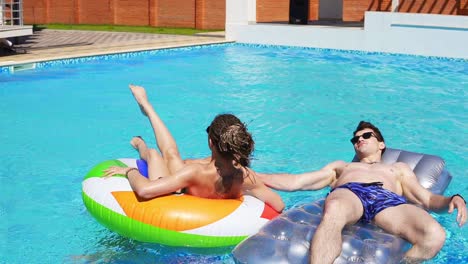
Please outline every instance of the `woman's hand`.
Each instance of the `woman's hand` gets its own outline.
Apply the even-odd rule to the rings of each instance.
[[[128,167],[123,167],[113,166],[103,171],[105,172],[104,178],[108,178],[117,175],[123,175],[125,176],[129,170],[133,169]]]

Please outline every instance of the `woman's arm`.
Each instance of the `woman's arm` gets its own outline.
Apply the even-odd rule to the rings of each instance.
[[[126,175],[133,190],[138,196],[144,199],[149,199],[168,194],[189,186],[193,178],[199,173],[197,165],[186,165],[175,174],[154,180],[150,180],[142,175],[140,173],[136,168],[111,167],[105,171],[105,176],[109,177],[118,174]]]
[[[255,197],[263,201],[270,206],[275,210],[278,212],[282,212],[285,206],[285,205],[280,195],[275,192],[266,186],[262,183],[258,183],[251,187],[252,188],[247,187],[243,188],[243,194],[246,195],[250,195]]]

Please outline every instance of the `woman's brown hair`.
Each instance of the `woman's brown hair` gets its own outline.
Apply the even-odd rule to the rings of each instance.
[[[231,114],[221,114],[216,116],[208,128],[207,131],[213,145],[221,155],[229,156],[242,166],[246,167],[250,166],[251,155],[254,149],[254,142],[251,134],[249,133],[245,124],[241,122],[239,118]]]

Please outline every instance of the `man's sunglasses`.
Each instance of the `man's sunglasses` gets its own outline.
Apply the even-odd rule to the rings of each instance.
[[[358,142],[360,137],[362,137],[364,139],[368,139],[372,137],[372,136],[376,137],[373,132],[367,132],[363,133],[363,134],[359,136],[355,136],[352,138],[350,140],[353,145],[357,143]]]

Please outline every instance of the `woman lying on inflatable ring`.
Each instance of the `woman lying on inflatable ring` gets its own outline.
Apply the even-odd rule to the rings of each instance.
[[[246,127],[236,116],[229,114],[221,114],[216,117],[207,129],[209,145],[213,155],[209,158],[183,161],[180,155],[175,140],[148,100],[144,87],[130,85],[130,89],[143,114],[147,116],[152,126],[161,155],[154,149],[149,149],[142,137],[135,137],[131,140],[131,144],[139,153],[140,157],[148,163],[148,178],[142,176],[137,168],[111,167],[105,171],[107,177],[119,174],[126,175],[132,188],[140,198],[149,199],[168,194],[184,189],[185,193],[204,198],[219,199],[235,199],[245,195],[252,195],[263,201],[280,213],[284,208],[284,203],[278,194],[267,187],[263,183],[249,167],[250,163],[250,156],[254,148],[254,142]]]

